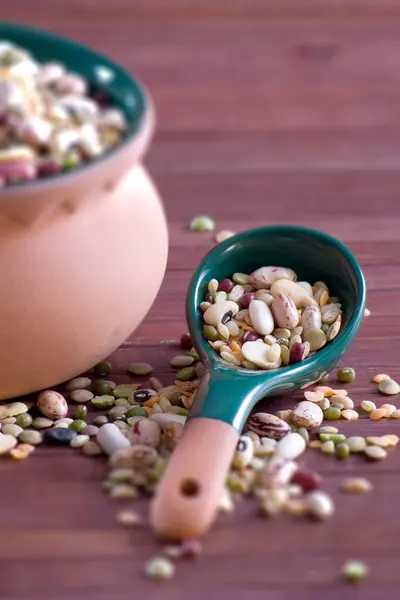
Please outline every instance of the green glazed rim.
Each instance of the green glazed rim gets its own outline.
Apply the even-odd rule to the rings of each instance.
[[[99,92],[103,93],[111,99],[113,107],[117,107],[123,111],[129,125],[127,132],[119,144],[98,158],[73,169],[28,182],[22,182],[14,186],[7,186],[0,191],[7,193],[24,188],[33,188],[66,178],[79,173],[86,171],[116,155],[136,138],[144,129],[153,111],[149,95],[145,87],[125,69],[102,54],[84,45],[69,38],[43,30],[10,22],[0,21],[0,40],[9,41],[18,45],[30,51],[33,57],[40,62],[57,61],[65,65],[67,69],[84,77]]]
[[[325,233],[304,227],[279,225],[249,230],[234,236],[214,248],[205,256],[193,277],[189,286],[186,299],[186,314],[192,341],[205,365],[206,372],[203,391],[201,385],[190,417],[210,416],[230,423],[240,430],[252,405],[263,396],[272,395],[304,386],[306,382],[314,381],[312,375],[325,373],[323,369],[330,370],[349,347],[355,336],[363,319],[366,297],[366,286],[362,271],[356,259],[349,249],[337,239]],[[354,277],[358,294],[350,317],[336,338],[316,353],[302,362],[269,371],[252,371],[226,363],[209,345],[202,333],[202,322],[199,305],[203,298],[205,282],[211,279],[219,262],[230,253],[235,246],[244,246],[253,237],[267,236],[272,235],[292,235],[300,234],[310,236],[319,242],[334,247],[347,262]],[[222,394],[233,399],[219,407],[215,398]],[[233,273],[226,273],[228,278]]]

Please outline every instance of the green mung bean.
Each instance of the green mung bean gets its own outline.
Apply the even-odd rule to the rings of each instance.
[[[88,410],[86,406],[80,405],[75,408],[74,415],[75,419],[83,419],[87,416]]]
[[[338,370],[337,377],[338,381],[342,383],[350,383],[354,381],[355,377],[355,371],[353,368],[347,367],[346,368],[342,368]]]
[[[32,416],[28,413],[22,413],[22,414],[16,416],[16,424],[20,426],[20,427],[24,429],[31,426],[33,420]]]
[[[106,376],[110,374],[112,370],[112,366],[111,362],[107,361],[103,361],[99,363],[94,367],[94,369],[95,373],[100,376]]]
[[[92,390],[95,395],[106,395],[112,393],[116,386],[115,382],[104,380],[98,380],[94,381],[91,387]]]

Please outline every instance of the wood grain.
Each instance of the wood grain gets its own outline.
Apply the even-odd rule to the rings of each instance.
[[[395,0],[213,0],[69,0],[18,0],[1,6],[2,19],[43,27],[72,37],[110,55],[140,77],[153,93],[159,119],[156,137],[146,161],[164,199],[171,235],[168,269],[160,294],[145,321],[112,358],[116,382],[125,380],[124,370],[128,362],[141,359],[152,362],[164,382],[174,381],[169,361],[185,328],[184,297],[188,281],[202,257],[214,244],[212,235],[191,233],[186,225],[195,214],[209,213],[217,220],[218,228],[239,231],[262,224],[293,223],[317,227],[338,237],[354,251],[363,266],[368,285],[368,306],[372,311],[344,362],[357,368],[357,379],[350,389],[356,403],[366,398],[382,402],[370,378],[378,371],[388,371],[400,379],[400,306],[398,300],[400,284],[400,103],[400,4]],[[233,516],[221,518],[205,540],[205,552],[197,564],[184,563],[174,580],[163,587],[146,581],[140,572],[145,561],[159,549],[149,530],[122,531],[115,523],[116,506],[100,491],[105,461],[90,459],[68,449],[39,449],[35,457],[21,464],[0,461],[1,489],[0,597],[6,600],[126,600],[133,598],[202,600],[206,597],[257,600],[313,600],[398,599],[400,546],[398,450],[393,450],[385,463],[369,464],[357,459],[342,463],[309,450],[302,462],[323,474],[325,488],[334,496],[337,508],[334,519],[321,524],[287,517],[270,522],[259,519],[252,504],[243,500]],[[345,585],[339,578],[340,569],[347,559],[364,559],[370,567],[370,578],[359,589]],[[365,475],[374,483],[373,493],[364,497],[345,496],[337,490],[345,474]],[[372,423],[364,418],[355,423],[342,423],[344,433],[376,434],[398,431],[397,423]],[[300,394],[263,401],[271,410],[292,406]],[[146,501],[140,501],[140,510],[146,511]]]

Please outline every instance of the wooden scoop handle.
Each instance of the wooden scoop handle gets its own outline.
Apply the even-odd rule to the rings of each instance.
[[[150,520],[155,533],[163,538],[176,539],[197,538],[206,532],[215,517],[229,468],[238,440],[239,434],[233,426],[221,421],[199,416],[188,421],[159,486],[151,506]]]

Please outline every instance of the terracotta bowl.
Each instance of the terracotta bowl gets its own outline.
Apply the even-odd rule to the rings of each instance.
[[[84,76],[100,90],[109,95],[124,112],[131,126],[124,143],[105,156],[90,164],[67,173],[29,183],[0,189],[0,266],[1,282],[0,305],[0,399],[11,398],[60,383],[86,370],[114,351],[140,323],[153,303],[162,281],[167,261],[168,241],[166,222],[158,194],[140,162],[148,146],[154,128],[154,114],[148,94],[129,74],[106,58],[81,45],[41,31],[4,23],[0,27],[0,39],[7,39],[29,49],[39,61],[57,60]]]

